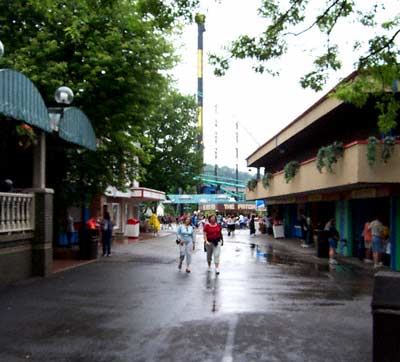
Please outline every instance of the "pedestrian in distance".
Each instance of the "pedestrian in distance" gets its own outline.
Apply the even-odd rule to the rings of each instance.
[[[235,232],[235,228],[236,224],[235,217],[231,215],[229,215],[227,219],[227,226],[228,236],[232,236],[233,237]]]
[[[113,226],[114,226],[111,220],[110,213],[106,211],[104,214],[103,220],[101,222],[102,247],[103,249],[103,257],[106,256],[108,257],[111,256],[111,248],[112,236]]]
[[[74,220],[70,213],[67,213],[66,220],[66,229],[67,247],[69,247],[69,249],[72,245],[72,238],[75,231],[74,222]]]
[[[371,232],[372,236],[372,251],[374,264],[374,268],[378,268],[378,267],[382,266],[381,257],[383,246],[382,238],[383,234],[383,225],[381,221],[380,220],[379,216],[375,216],[377,217],[370,223],[368,228]]]
[[[160,230],[160,221],[159,221],[157,216],[154,212],[150,217],[148,225],[153,227],[153,233],[155,237],[157,237]]]
[[[365,257],[364,262],[368,263],[372,263],[372,236],[371,231],[369,227],[370,226],[370,222],[367,221],[364,225],[363,233],[364,243],[365,253]]]
[[[339,239],[339,233],[336,227],[335,223],[335,219],[330,219],[326,224],[324,230],[327,232],[329,245],[329,263],[333,265],[337,265],[336,255],[336,251]]]
[[[255,225],[255,215],[251,215],[249,223],[250,235],[250,237],[255,237],[256,230]]]
[[[195,249],[195,229],[191,221],[191,217],[187,216],[182,224],[178,226],[177,233],[177,241],[179,248],[179,262],[178,266],[179,272],[182,268],[182,264],[186,256],[186,272],[189,273],[191,272],[190,267],[192,257],[192,253]]]
[[[215,214],[211,214],[208,219],[209,223],[204,226],[204,241],[206,245],[207,255],[208,271],[211,272],[211,265],[212,259],[214,259],[215,269],[216,275],[219,275],[220,271],[219,272],[220,256],[221,246],[223,245],[222,226],[217,223],[217,219]]]

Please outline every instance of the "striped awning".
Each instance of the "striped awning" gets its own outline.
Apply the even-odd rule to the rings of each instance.
[[[9,69],[0,69],[0,114],[14,119],[19,120],[48,132],[52,132],[47,108],[41,95],[33,83],[26,76],[19,72]]]
[[[59,124],[58,127],[59,136],[63,139],[67,141],[81,146],[96,152],[96,136],[90,121],[84,113],[79,109],[75,107],[69,107],[65,108],[63,118]]]

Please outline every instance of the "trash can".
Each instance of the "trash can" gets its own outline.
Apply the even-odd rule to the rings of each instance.
[[[400,332],[400,274],[393,272],[384,272],[382,271],[375,274],[373,295],[371,304],[373,319],[373,362],[389,362],[400,361],[400,344],[399,340]]]
[[[320,258],[329,258],[329,246],[328,235],[327,231],[319,229],[315,229],[314,231],[316,236],[316,256]]]
[[[82,230],[79,235],[79,254],[81,259],[97,259],[98,255],[98,251],[99,233],[97,229],[89,229],[85,230]]]
[[[127,224],[126,226],[125,233],[128,238],[138,238],[139,236],[139,232],[140,228],[139,219],[133,218],[131,218],[127,220]]]

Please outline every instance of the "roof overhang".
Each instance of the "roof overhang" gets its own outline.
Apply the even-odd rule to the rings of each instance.
[[[329,113],[341,106],[345,102],[332,96],[336,88],[336,86],[325,95],[278,133],[257,149],[249,156],[246,159],[248,167],[258,167],[258,161],[272,151],[279,148],[279,146],[294,136],[305,130],[308,127]],[[356,76],[357,72],[352,72],[343,82],[351,80]]]
[[[107,196],[120,198],[133,199],[140,201],[166,201],[165,192],[160,191],[152,189],[140,187],[134,187],[129,190],[125,192],[119,191],[116,187],[109,186],[106,190],[105,195]]]
[[[41,129],[47,132],[52,132],[47,108],[41,95],[33,83],[26,76],[19,72],[9,69],[0,69],[0,114],[13,119],[21,121],[33,126]]]

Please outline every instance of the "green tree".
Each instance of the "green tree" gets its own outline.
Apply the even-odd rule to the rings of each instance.
[[[235,59],[251,58],[255,61],[254,70],[261,73],[266,72],[276,76],[280,73],[274,67],[274,61],[284,56],[287,52],[293,39],[299,39],[309,32],[320,33],[325,41],[318,50],[319,54],[314,56],[313,68],[300,79],[301,87],[313,89],[317,91],[322,89],[331,74],[341,69],[342,65],[339,41],[336,37],[337,33],[337,28],[342,26],[344,21],[364,27],[366,33],[373,28],[373,34],[364,45],[359,39],[354,42],[353,49],[354,54],[360,54],[354,61],[358,76],[356,80],[351,80],[341,86],[337,95],[341,99],[353,102],[359,106],[363,106],[371,95],[375,96],[377,107],[381,114],[378,121],[378,125],[381,131],[386,132],[397,125],[396,118],[400,107],[398,101],[393,95],[388,93],[393,81],[400,78],[399,55],[399,44],[397,40],[400,32],[400,17],[398,12],[391,13],[388,18],[382,20],[382,14],[385,13],[387,1],[374,1],[367,4],[363,1],[347,0],[330,0],[320,1],[300,0],[276,1],[264,0],[258,10],[259,14],[266,22],[266,27],[260,36],[242,35],[227,47],[228,52],[224,55],[210,55],[210,63],[214,65],[216,75],[223,75],[229,68],[230,60]],[[363,30],[356,29],[361,34]]]
[[[151,119],[155,126],[150,129],[146,136],[148,140],[148,146],[145,150],[153,155],[152,159],[146,168],[146,174],[144,178],[143,185],[165,191],[169,193],[176,193],[178,186],[187,191],[197,184],[193,177],[200,173],[202,168],[202,155],[197,146],[197,139],[198,133],[196,113],[196,103],[194,97],[184,96],[173,90],[172,90],[164,96],[160,97],[158,106],[155,110]]]
[[[74,106],[81,108],[91,121],[99,141],[98,152],[76,149],[58,149],[58,156],[52,169],[54,186],[64,187],[79,198],[83,186],[86,193],[94,194],[103,191],[109,184],[124,189],[135,175],[139,179],[143,171],[136,160],[143,166],[150,161],[151,153],[142,151],[147,147],[148,139],[142,135],[156,124],[152,115],[158,106],[160,95],[168,93],[170,80],[167,74],[177,61],[170,37],[179,22],[189,20],[192,7],[198,1],[116,0],[3,0],[0,5],[0,37],[6,48],[6,54],[0,61],[0,67],[8,67],[21,71],[35,83],[48,105],[52,105],[54,90],[61,85],[66,85],[75,91]]]

